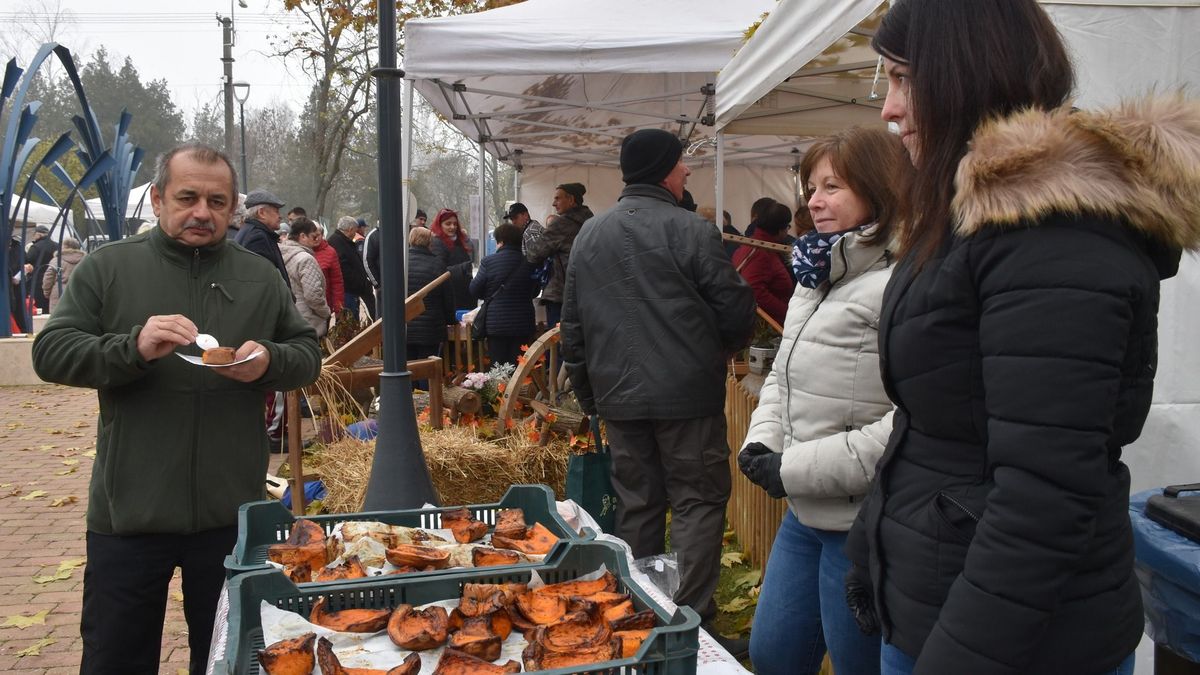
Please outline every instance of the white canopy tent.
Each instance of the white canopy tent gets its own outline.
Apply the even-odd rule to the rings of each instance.
[[[717,73],[743,43],[745,31],[776,4],[774,0],[660,0],[650,3],[639,0],[529,0],[523,3],[471,15],[415,20],[406,23],[406,109],[411,110],[412,87],[466,136],[521,171],[521,198],[539,220],[549,211],[554,185],[575,180],[589,187],[585,201],[597,209],[610,207],[622,188],[617,164],[620,138],[638,128],[659,126],[696,142],[711,135],[712,88]],[[762,169],[762,158],[775,155],[777,167],[791,166],[790,146],[780,147],[776,139],[756,139],[754,147],[731,147],[726,162],[731,193],[745,206],[762,194],[793,195],[792,177],[786,169]],[[689,188],[699,204],[714,204],[714,153],[711,146],[694,148]]]
[[[150,193],[151,181],[131,188],[129,194],[125,212],[125,218],[139,218],[143,220],[153,220],[154,216],[150,201]],[[105,220],[100,197],[85,201],[86,207],[96,220]]]
[[[22,226],[30,231],[25,234],[28,241],[33,229],[38,226],[45,226],[51,229],[51,237],[56,241],[61,240],[64,228],[68,236],[76,236],[74,231],[72,214],[68,212],[65,218],[65,229],[60,219],[60,207],[40,203],[31,199],[27,201],[14,194],[13,208],[9,214],[12,218],[14,236],[21,237]],[[56,227],[56,221],[60,224]]]

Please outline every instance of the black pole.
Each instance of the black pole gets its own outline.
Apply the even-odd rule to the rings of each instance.
[[[242,193],[248,193],[248,183],[246,159],[246,142],[244,116],[244,101],[239,100],[239,120],[240,128],[241,160],[242,188]]]
[[[397,67],[397,31],[395,3],[391,0],[379,3],[379,65],[372,72],[377,81],[378,174],[379,178],[381,267],[384,370],[380,377],[380,409],[374,459],[364,501],[364,510],[370,511],[421,507],[424,503],[439,504],[422,450],[413,404],[411,375],[406,366],[406,332],[403,282],[406,273],[403,262],[403,214],[401,200],[400,80],[404,72]]]

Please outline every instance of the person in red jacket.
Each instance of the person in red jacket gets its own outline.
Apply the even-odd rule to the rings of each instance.
[[[756,302],[773,320],[783,325],[789,301],[794,289],[794,282],[780,256],[773,251],[742,244],[734,254],[732,261],[736,269],[753,289]],[[767,209],[750,238],[779,244],[792,220],[791,210],[783,204],[773,203]]]
[[[333,316],[337,317],[344,306],[344,284],[337,252],[326,242],[324,227],[318,226],[319,243],[313,248],[313,255],[317,260],[325,277],[325,290],[326,300]]]

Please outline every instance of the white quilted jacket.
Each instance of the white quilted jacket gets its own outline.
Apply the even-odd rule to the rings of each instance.
[[[772,370],[765,380],[745,443],[758,442],[783,455],[781,473],[790,508],[800,522],[816,529],[848,531],[891,432],[893,407],[881,382],[878,349],[878,329],[883,292],[891,273],[890,260],[883,246],[866,246],[856,232],[839,239],[832,251],[830,282],[815,290],[798,286],[789,303],[781,345]]]

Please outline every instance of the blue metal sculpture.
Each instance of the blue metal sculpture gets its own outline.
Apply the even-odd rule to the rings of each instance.
[[[41,47],[26,70],[19,67],[14,58],[8,62],[0,89],[0,110],[11,99],[10,112],[0,148],[0,240],[9,246],[18,214],[13,206],[26,205],[21,221],[27,221],[30,198],[35,195],[60,209],[52,227],[59,230],[59,251],[73,201],[79,193],[94,186],[99,193],[109,241],[122,238],[124,219],[130,190],[142,163],[144,151],[131,143],[128,132],[132,116],[124,110],[114,129],[112,146],[106,145],[96,116],[89,104],[70,49],[55,43],[47,43]],[[57,57],[71,82],[80,106],[80,113],[71,119],[81,141],[75,153],[84,168],[83,177],[76,183],[58,161],[73,145],[68,133],[61,135],[32,170],[22,189],[18,190],[17,183],[40,139],[32,135],[42,103],[35,101],[26,104],[26,98],[36,72],[52,54]],[[38,181],[38,174],[44,167],[69,190],[68,196],[60,205]],[[0,337],[10,337],[10,293],[0,293]],[[24,251],[27,228],[22,228],[20,247]],[[26,297],[25,280],[22,274],[20,298]],[[31,326],[31,317],[26,307],[26,326]]]

